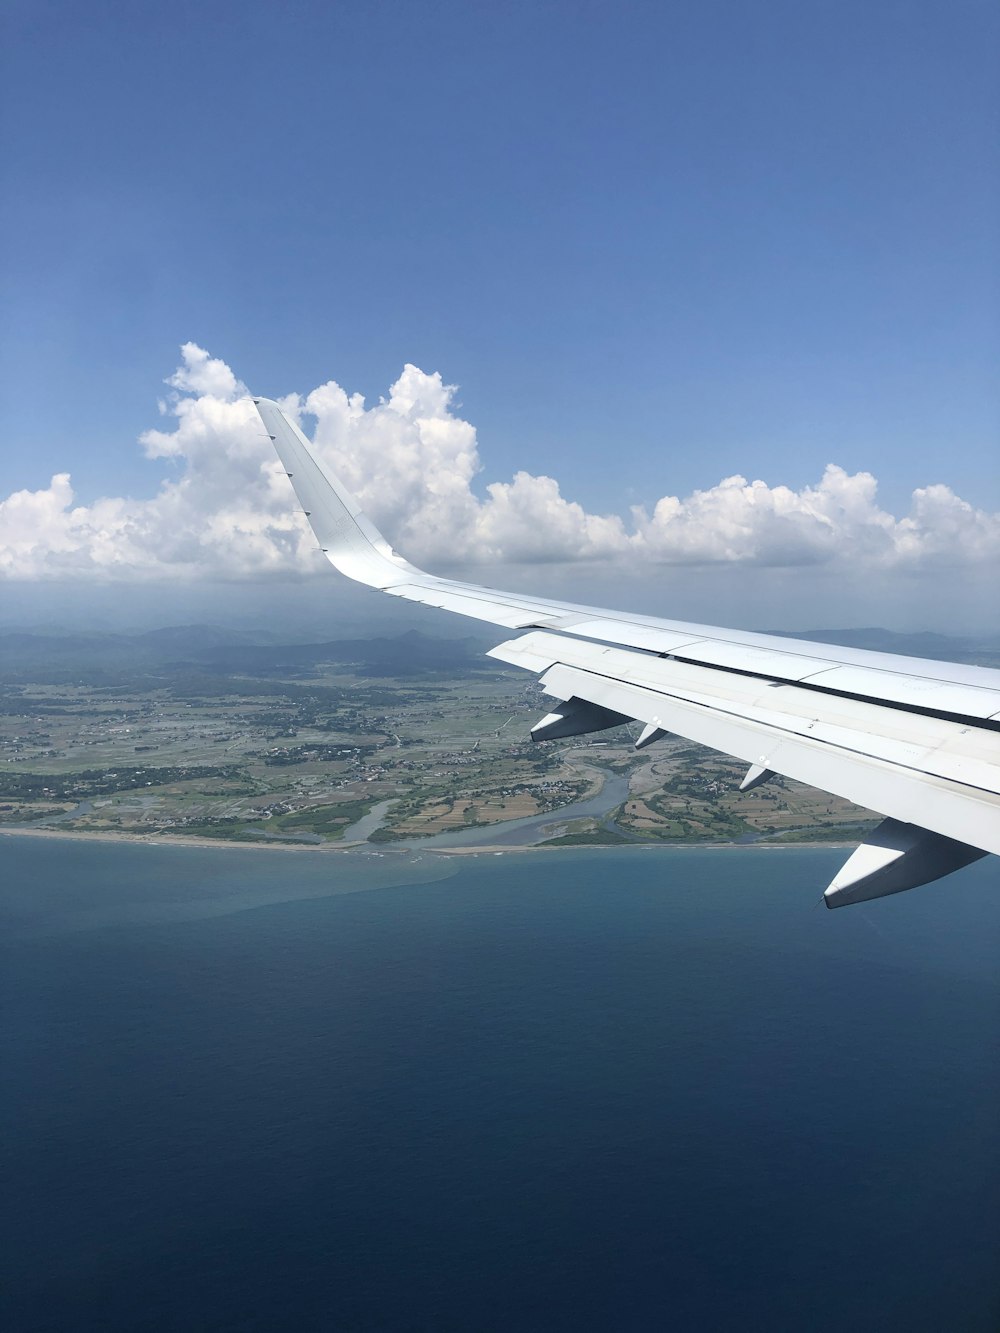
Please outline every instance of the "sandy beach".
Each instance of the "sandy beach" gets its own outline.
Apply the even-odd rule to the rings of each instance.
[[[684,850],[738,848],[742,850],[814,847],[822,848],[855,847],[858,840],[801,842],[757,841],[752,843],[722,842],[679,842],[673,843],[639,842],[624,844],[583,843],[568,847],[486,844],[467,847],[441,847],[386,843],[377,845],[366,842],[309,844],[271,840],[249,841],[161,833],[141,834],[121,832],[79,832],[57,829],[7,827],[0,829],[0,837],[40,838],[57,840],[218,849],[226,848],[288,852],[331,853],[352,853],[363,849],[369,853],[412,852],[449,857],[511,854],[543,851],[552,854],[568,851],[588,850],[593,852],[627,848],[654,850]]]

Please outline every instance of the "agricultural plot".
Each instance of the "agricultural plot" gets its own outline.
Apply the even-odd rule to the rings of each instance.
[[[428,648],[407,635],[393,658],[392,641],[373,641],[373,662],[364,661],[364,643],[325,658],[320,645],[284,651],[262,649],[209,664],[161,663],[116,669],[53,672],[22,664],[0,686],[0,826],[30,825],[75,831],[320,844],[352,841],[352,829],[375,809],[360,836],[388,843],[560,811],[600,789],[603,774],[627,778],[626,799],[600,817],[568,818],[549,844],[843,838],[872,823],[871,815],[842,801],[778,777],[747,795],[736,791],[744,770],[722,757],[671,737],[637,754],[628,728],[567,741],[533,744],[529,726],[548,708],[535,681],[458,653],[450,671],[447,645]]]

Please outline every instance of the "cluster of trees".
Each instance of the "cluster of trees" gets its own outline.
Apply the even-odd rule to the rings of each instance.
[[[66,774],[39,774],[20,771],[0,774],[0,798],[26,800],[44,798],[59,800],[76,800],[190,780],[210,778],[245,779],[245,769],[236,765],[223,766],[176,766],[143,768],[120,766],[111,771],[94,769]]]

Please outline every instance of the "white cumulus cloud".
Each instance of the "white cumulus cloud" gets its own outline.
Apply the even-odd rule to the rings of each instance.
[[[370,515],[409,558],[430,564],[590,562],[639,570],[667,565],[818,566],[910,570],[950,565],[982,567],[1000,557],[1000,515],[980,511],[941,484],[915,490],[909,513],[897,517],[879,507],[875,477],[829,465],[815,485],[796,490],[734,475],[684,498],[667,495],[624,516],[592,513],[562,494],[558,480],[521,471],[511,480],[489,482],[481,499],[472,485],[481,468],[475,429],[457,413],[453,385],[408,364],[385,398],[370,406],[332,381],[283,401],[286,409],[311,431],[317,453],[359,497]],[[138,442],[148,458],[169,460],[169,472],[152,498],[109,497],[76,506],[70,476],[62,472],[40,489],[19,491],[0,501],[0,572],[10,579],[143,579],[170,574],[232,578],[314,571],[325,567],[244,387],[225,363],[187,342],[161,408],[170,425],[145,432]]]

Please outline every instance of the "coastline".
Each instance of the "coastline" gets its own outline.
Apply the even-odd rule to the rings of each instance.
[[[569,846],[483,844],[467,847],[423,847],[417,844],[373,844],[366,842],[308,844],[288,841],[255,841],[153,833],[145,834],[106,831],[84,832],[57,829],[0,827],[0,837],[22,837],[84,842],[121,843],[151,847],[164,846],[209,849],[232,848],[242,850],[262,850],[299,853],[358,853],[386,855],[395,852],[453,857],[544,852],[553,854],[562,852],[620,850],[624,847],[648,850],[736,849],[740,850],[810,848],[855,848],[857,840],[823,840],[787,842],[758,840],[747,844],[734,841],[646,842],[577,844]]]

